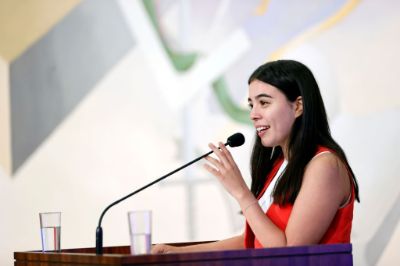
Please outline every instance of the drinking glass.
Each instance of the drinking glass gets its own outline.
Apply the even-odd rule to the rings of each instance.
[[[44,213],[39,213],[41,234],[42,250],[44,252],[59,252],[60,250],[61,227],[61,212],[42,212]]]
[[[133,255],[150,254],[151,244],[151,238],[152,214],[150,210],[144,210],[142,211],[132,211],[128,212],[128,216],[129,228],[131,244],[131,254]]]

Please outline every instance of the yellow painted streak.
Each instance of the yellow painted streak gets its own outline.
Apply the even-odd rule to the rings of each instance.
[[[267,11],[269,4],[270,0],[262,0],[260,4],[256,7],[255,11],[255,15],[260,16],[265,15],[265,14]]]
[[[52,0],[0,0],[0,54],[6,61],[10,62],[17,57],[36,41],[44,35],[82,0],[64,0],[60,1]]]
[[[312,28],[306,31],[292,40],[288,43],[282,47],[278,49],[270,55],[267,61],[276,60],[283,57],[283,56],[288,50],[293,49],[298,46],[305,42],[309,39],[327,29],[331,27],[337,23],[345,17],[359,4],[360,0],[349,0],[337,12],[324,21]]]
[[[12,168],[11,161],[11,126],[10,122],[9,85],[9,66],[0,56],[0,164],[1,166],[7,174],[11,175]]]

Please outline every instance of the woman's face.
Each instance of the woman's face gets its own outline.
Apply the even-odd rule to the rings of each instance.
[[[250,116],[257,131],[258,135],[261,139],[263,146],[268,147],[280,146],[285,150],[286,150],[292,127],[296,118],[302,114],[302,101],[300,96],[294,102],[290,102],[280,90],[271,85],[258,80],[253,80],[249,86],[249,96],[248,101],[251,109]]]

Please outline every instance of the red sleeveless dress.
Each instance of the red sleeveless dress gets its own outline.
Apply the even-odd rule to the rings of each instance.
[[[337,211],[327,231],[318,244],[346,243],[350,243],[351,227],[352,229],[353,212],[355,196],[353,181],[351,180],[352,187],[350,199],[348,203]],[[278,227],[283,231],[285,231],[293,206],[292,204],[287,204],[284,206],[279,206],[279,204],[272,203],[266,213],[267,217]],[[248,223],[246,221],[245,236],[245,248],[264,248],[255,236]],[[268,176],[264,187],[258,198],[259,199],[263,194],[278,171],[283,162],[283,158],[276,162]],[[316,153],[316,155],[322,152],[330,150],[321,146]]]

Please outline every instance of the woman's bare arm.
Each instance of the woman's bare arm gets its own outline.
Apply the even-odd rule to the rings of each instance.
[[[240,249],[244,249],[244,234],[243,234],[230,238],[214,242],[200,244],[184,246],[177,247],[175,246],[162,244],[154,245],[152,248],[151,253],[155,254],[168,253],[180,253],[193,252],[212,251],[223,250]]]

